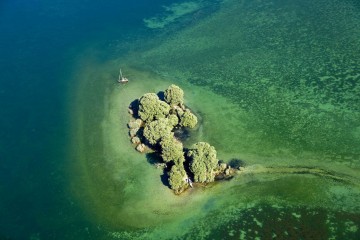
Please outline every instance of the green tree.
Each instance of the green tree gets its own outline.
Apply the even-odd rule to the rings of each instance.
[[[198,142],[191,147],[186,155],[190,158],[190,169],[194,176],[194,182],[210,182],[214,181],[215,174],[214,171],[218,164],[218,161],[216,155],[216,151],[214,147],[205,142]]]
[[[176,192],[175,193],[179,194],[184,191],[188,184],[186,180],[188,177],[184,168],[183,165],[179,165],[175,164],[176,165],[173,165],[169,173],[169,182],[171,189],[172,189]]]
[[[170,106],[165,102],[160,100],[158,96],[154,93],[146,93],[140,98],[139,105],[139,115],[142,120],[146,122],[150,122],[154,120],[158,120],[159,119],[164,118],[168,115],[170,110]]]
[[[153,145],[157,144],[160,140],[162,138],[172,134],[172,132],[171,132],[173,128],[169,122],[169,120],[165,118],[161,118],[161,119],[153,121],[145,125],[144,132],[143,130],[143,135],[149,143]]]
[[[180,120],[180,125],[185,127],[194,128],[196,126],[197,122],[197,117],[189,110],[187,108],[181,117]]]
[[[182,105],[184,100],[184,94],[183,90],[179,87],[173,84],[172,83],[165,91],[165,101],[171,105],[171,106],[178,105]]]
[[[176,164],[178,165],[182,165],[185,160],[183,149],[183,144],[175,138],[173,134],[169,134],[162,138],[160,142],[161,150],[161,155],[164,162],[168,162],[172,161]]]
[[[174,114],[170,114],[167,118],[169,119],[169,123],[173,126],[175,127],[175,126],[179,124],[179,120],[178,116]]]

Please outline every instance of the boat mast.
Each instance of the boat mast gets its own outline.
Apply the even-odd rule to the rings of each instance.
[[[123,79],[122,74],[121,67],[120,69],[119,76],[119,80]]]

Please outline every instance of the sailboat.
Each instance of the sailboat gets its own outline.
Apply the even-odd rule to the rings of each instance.
[[[192,189],[193,187],[193,183],[189,177],[187,177],[185,181],[189,184]]]
[[[127,83],[129,80],[125,77],[123,77],[122,72],[120,67],[120,69],[118,81],[120,83]]]

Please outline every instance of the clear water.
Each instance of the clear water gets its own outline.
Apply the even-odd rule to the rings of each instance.
[[[0,169],[0,239],[360,239],[359,175],[360,151],[360,5],[355,1],[257,1],[185,2],[153,1],[109,1],[102,3],[95,1],[19,1],[0,2],[0,66],[1,70],[0,107],[0,155],[2,163]],[[186,145],[201,140],[215,145],[221,160],[242,159],[248,170],[231,180],[192,190],[179,197],[174,195],[161,181],[162,171],[151,166],[145,156],[137,153],[129,143],[126,126],[128,120],[127,107],[130,102],[144,93],[164,90],[172,82],[184,88],[186,104],[201,116],[201,125],[192,134]],[[115,84],[119,65],[131,81],[123,87]]]

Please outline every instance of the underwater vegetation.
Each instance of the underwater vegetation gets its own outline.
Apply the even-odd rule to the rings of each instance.
[[[90,136],[89,145],[99,139],[98,150],[91,149],[93,155],[86,155],[92,172],[84,175],[96,178],[88,189],[99,189],[93,200],[95,207],[88,207],[113,227],[108,235],[115,239],[275,239],[358,239],[360,224],[359,186],[360,152],[360,69],[358,65],[360,61],[360,25],[359,4],[354,1],[323,0],[287,1],[238,1],[229,0],[220,2],[218,10],[199,20],[183,21],[191,24],[177,28],[175,21],[155,31],[163,31],[159,38],[149,39],[149,47],[108,65],[126,62],[125,70],[130,72],[130,85],[114,87],[112,78],[103,77],[113,84],[106,91],[104,103],[98,104],[100,109],[105,108],[99,126],[85,128],[100,129],[97,137]],[[214,171],[224,163],[232,168],[243,168],[229,181],[222,181],[222,175],[215,176],[215,182],[211,184],[213,173],[202,170],[208,167]],[[183,100],[184,94],[176,88],[156,94],[157,89],[164,89],[172,83],[183,87],[186,93],[186,108]],[[188,188],[187,178],[197,182],[194,188]],[[196,161],[207,154],[210,161]],[[182,195],[178,196],[168,189],[168,185]],[[127,111],[135,118],[130,123]],[[146,155],[133,151],[135,147]],[[109,72],[109,67],[98,72]],[[134,101],[134,96],[144,96]],[[133,100],[129,111],[127,104]],[[190,117],[185,120],[187,109]],[[128,133],[133,144],[129,144]]]
[[[162,16],[158,16],[146,19],[143,20],[145,24],[148,28],[155,29],[160,29],[174,22],[179,18],[180,18],[185,15],[190,14],[198,10],[202,7],[200,2],[194,1],[187,1],[189,2],[176,3],[172,4],[169,6],[164,6],[165,12]]]
[[[360,69],[358,64],[360,60],[358,10],[357,5],[352,2],[326,1],[318,0],[291,4],[280,1],[258,1],[254,3],[250,1],[227,1],[221,5],[221,9],[196,25],[182,31],[159,46],[142,53],[143,62],[150,63],[150,68],[167,77],[171,76],[181,82],[183,78],[195,85],[209,88],[216,93],[225,97],[253,116],[252,121],[247,123],[246,128],[251,129],[263,139],[267,139],[273,143],[268,147],[273,149],[279,146],[289,149],[296,154],[302,151],[311,151],[318,154],[318,158],[331,158],[354,159],[353,163],[359,165],[360,142],[359,127],[360,107]]]

